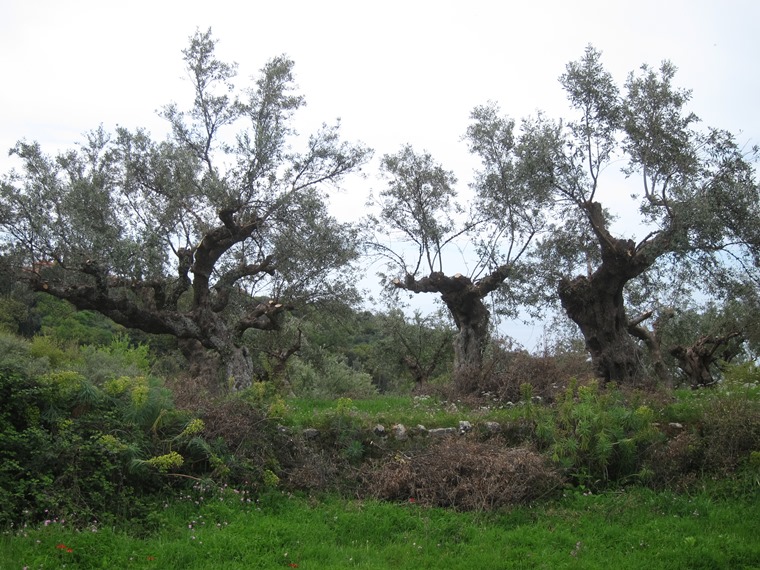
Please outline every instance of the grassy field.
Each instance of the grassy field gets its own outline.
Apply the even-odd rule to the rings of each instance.
[[[106,568],[217,569],[270,568],[335,569],[343,568],[444,569],[557,568],[736,569],[760,568],[760,502],[757,495],[734,498],[703,490],[686,496],[636,488],[597,495],[574,491],[557,501],[495,513],[463,513],[422,507],[412,502],[397,504],[326,497],[319,499],[296,497],[275,491],[256,500],[232,489],[207,493],[195,491],[157,506],[147,521],[135,521],[126,529],[103,528],[96,523],[78,530],[57,522],[6,532],[0,541],[1,569]]]

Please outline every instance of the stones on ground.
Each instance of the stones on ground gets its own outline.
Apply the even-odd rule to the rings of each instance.
[[[436,428],[428,430],[428,435],[431,437],[442,437],[450,435],[456,435],[458,432],[457,428],[450,427],[446,428]]]
[[[457,435],[464,435],[473,431],[473,426],[471,422],[464,420],[458,422],[458,427],[450,427],[427,429],[424,425],[420,424],[412,428],[408,428],[402,424],[394,424],[389,430],[383,425],[378,423],[372,429],[373,434],[381,438],[391,437],[398,441],[406,441],[411,437],[441,437]],[[498,422],[492,421],[487,421],[479,425],[486,434],[493,435],[502,431],[502,427]],[[320,432],[315,428],[306,428],[302,430],[302,436],[308,440],[312,440],[316,439],[320,436]],[[289,433],[289,429],[284,426],[278,426],[278,430],[284,434]]]
[[[407,428],[402,424],[396,424],[392,426],[391,431],[395,439],[399,441],[405,441],[408,439],[408,435]]]
[[[314,439],[315,439],[319,436],[319,432],[317,429],[313,428],[307,428],[303,430],[302,434],[304,438],[309,440]]]

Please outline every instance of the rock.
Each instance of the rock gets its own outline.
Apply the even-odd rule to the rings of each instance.
[[[316,439],[319,435],[319,430],[318,430],[314,428],[307,428],[303,430],[302,434],[305,439]]]
[[[374,434],[381,437],[386,437],[387,433],[385,427],[381,424],[377,424],[373,429]]]
[[[428,430],[428,435],[431,437],[441,437],[451,435],[457,435],[457,429],[452,427],[449,428],[436,428]]]
[[[406,427],[402,424],[396,424],[392,426],[391,431],[395,439],[399,441],[404,441],[408,439],[408,435]]]
[[[488,421],[483,424],[484,431],[489,434],[495,434],[501,432],[501,426],[498,422],[492,421]]]
[[[424,436],[428,435],[428,431],[425,427],[424,425],[418,424],[414,429],[415,436],[416,435]]]
[[[669,427],[675,429],[683,429],[683,425],[680,423],[676,422],[672,422],[668,424]]]

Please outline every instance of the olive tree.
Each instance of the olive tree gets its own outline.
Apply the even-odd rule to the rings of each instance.
[[[476,388],[490,334],[490,312],[486,299],[493,295],[500,299],[503,312],[513,311],[535,291],[527,285],[531,265],[526,262],[532,245],[545,226],[545,205],[549,189],[529,185],[534,165],[523,140],[515,134],[515,121],[501,115],[495,103],[475,108],[465,137],[470,149],[482,162],[471,187],[473,198],[470,213],[461,204],[455,175],[436,162],[429,153],[419,153],[407,145],[396,154],[384,155],[381,167],[388,184],[379,194],[379,215],[371,220],[374,233],[371,247],[389,261],[388,284],[396,289],[416,293],[433,293],[439,296],[457,327],[454,343],[454,377],[458,390],[469,391]],[[467,273],[457,272],[450,267],[459,261],[469,266]],[[457,255],[463,246],[468,246],[473,255],[470,260]]]
[[[673,84],[677,68],[665,61],[657,70],[645,65],[629,75],[622,92],[601,62],[601,53],[589,45],[581,59],[569,64],[560,79],[575,115],[566,123],[540,117],[533,122],[527,136],[533,139],[535,185],[541,188],[550,183],[558,214],[556,231],[542,243],[545,275],[558,282],[558,297],[568,317],[578,325],[600,376],[608,380],[631,381],[641,373],[640,347],[634,338],[645,338],[641,327],[643,313],[629,316],[625,297],[634,281],[649,280],[650,301],[655,306],[657,291],[679,282],[685,293],[724,295],[738,282],[757,283],[760,207],[760,197],[752,161],[757,149],[745,152],[728,131],[700,127],[698,117],[687,109],[691,94]],[[614,218],[605,206],[628,195],[635,200],[636,208],[626,210],[626,222],[638,224],[627,237],[614,230]],[[615,175],[619,164],[627,181]]]
[[[295,149],[294,114],[305,100],[294,91],[293,61],[283,56],[272,58],[246,90],[235,88],[236,65],[218,60],[211,30],[192,36],[183,57],[193,94],[193,103],[186,111],[171,103],[161,113],[172,129],[168,139],[156,142],[146,131],[117,128],[113,134],[97,128],[75,149],[48,157],[38,143],[20,142],[11,150],[21,164],[3,178],[0,190],[0,228],[4,253],[33,288],[67,300],[78,308],[98,311],[124,326],[177,337],[191,361],[202,360],[209,351],[215,355],[222,373],[239,388],[251,382],[252,360],[243,338],[248,329],[276,329],[279,315],[300,302],[351,291],[349,264],[356,258],[356,231],[328,215],[325,191],[368,160],[368,149],[341,141],[338,126],[324,126]]]

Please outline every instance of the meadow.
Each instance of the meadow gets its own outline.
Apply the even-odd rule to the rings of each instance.
[[[494,513],[463,513],[445,509],[424,507],[411,502],[401,504],[327,496],[312,498],[273,491],[255,499],[231,488],[201,491],[196,489],[158,505],[147,521],[132,521],[127,528],[93,525],[77,529],[59,521],[5,532],[0,541],[2,553],[1,569],[86,568],[236,569],[248,568],[375,569],[567,568],[694,569],[760,569],[760,544],[757,540],[759,497],[722,495],[718,484],[688,493],[656,492],[638,487],[599,494],[572,490],[556,500],[534,505],[517,507]]]

